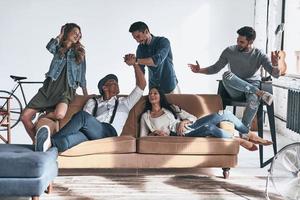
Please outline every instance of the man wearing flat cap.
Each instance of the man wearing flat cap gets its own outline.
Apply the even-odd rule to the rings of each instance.
[[[144,75],[139,66],[135,62],[134,58],[124,58],[134,69],[136,81],[136,86],[130,94],[126,97],[117,97],[119,90],[118,79],[116,75],[112,74],[107,75],[99,81],[98,88],[101,95],[100,97],[89,99],[82,110],[75,114],[71,119],[59,132],[52,136],[50,142],[50,132],[49,127],[43,126],[37,131],[36,142],[36,149],[40,151],[45,151],[51,146],[57,147],[58,151],[62,152],[85,141],[118,136],[120,135],[127,119],[129,112],[131,109],[143,95],[143,91],[146,86],[146,81]]]

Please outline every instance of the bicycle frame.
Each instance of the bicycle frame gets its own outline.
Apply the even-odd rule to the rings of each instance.
[[[25,103],[25,108],[27,105],[27,101],[26,99],[24,90],[22,84],[41,84],[44,82],[36,81],[17,81],[17,86],[16,84],[15,89],[12,90],[12,94],[13,93],[18,89],[16,88],[20,87],[24,103]]]
[[[10,97],[11,97],[20,86],[22,96],[23,98],[23,100],[25,104],[24,108],[25,107],[27,106],[27,102],[24,90],[22,84],[41,84],[44,82],[38,81],[17,81],[17,82],[11,91],[9,98]],[[2,106],[1,108],[2,108],[7,104],[7,100]]]

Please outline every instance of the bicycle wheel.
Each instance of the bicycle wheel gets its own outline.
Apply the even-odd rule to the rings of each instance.
[[[20,101],[17,96],[8,91],[2,90],[0,90],[0,96],[5,97],[11,97],[10,103],[11,117],[11,128],[15,127],[20,121],[21,114],[22,110],[22,105]],[[5,107],[6,104],[6,100],[4,99],[0,99],[0,108],[3,107]],[[5,127],[0,127],[0,131],[5,131],[8,129]]]

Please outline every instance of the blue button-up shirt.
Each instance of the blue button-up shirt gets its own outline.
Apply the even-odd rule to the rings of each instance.
[[[178,82],[174,69],[173,64],[173,58],[170,43],[168,39],[164,37],[156,37],[152,35],[152,39],[150,44],[139,44],[137,50],[136,54],[137,58],[147,58],[152,57],[155,66],[148,67],[149,81],[149,88],[154,86],[158,86],[163,92],[168,93],[172,92],[175,88]],[[145,73],[145,65],[140,65],[143,72]]]
[[[75,89],[79,86],[83,88],[86,88],[86,80],[85,76],[86,72],[86,64],[85,57],[82,62],[78,64],[75,61],[75,54],[74,49],[71,48],[67,51],[66,56],[62,57],[59,55],[58,51],[60,47],[59,42],[57,39],[52,38],[46,47],[54,56],[50,65],[49,71],[46,74],[47,77],[51,77],[52,80],[57,80],[57,79],[61,73],[64,66],[66,65],[67,69],[67,77],[69,86]]]

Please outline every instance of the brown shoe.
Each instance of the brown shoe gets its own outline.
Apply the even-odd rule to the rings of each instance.
[[[244,139],[240,138],[236,137],[238,138],[234,138],[238,140],[241,146],[250,151],[254,151],[258,150],[258,147],[253,143]]]
[[[253,143],[262,145],[267,146],[273,144],[273,142],[262,138],[258,136],[253,132],[250,131],[248,134],[249,136],[249,141],[253,142]]]

